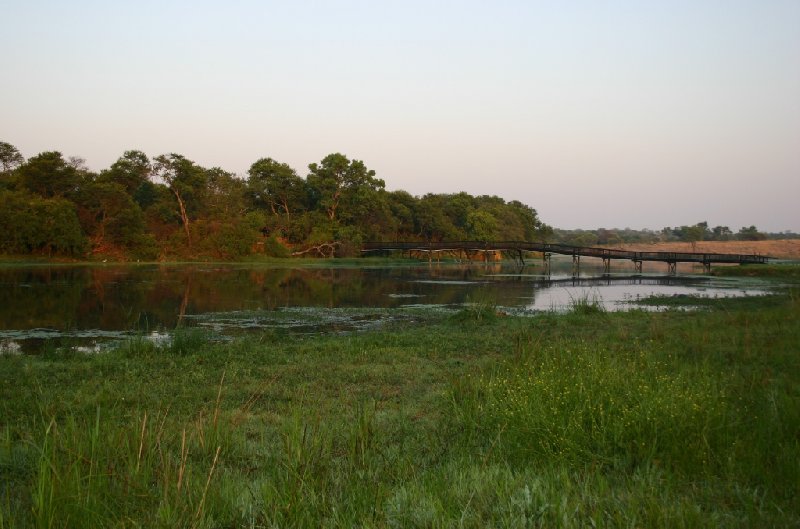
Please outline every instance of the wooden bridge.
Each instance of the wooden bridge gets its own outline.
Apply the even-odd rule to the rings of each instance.
[[[769,257],[760,255],[756,255],[689,252],[643,252],[539,242],[506,241],[498,242],[457,241],[455,242],[367,242],[362,245],[362,253],[396,251],[427,254],[430,258],[434,255],[449,254],[457,256],[481,252],[501,252],[509,254],[524,264],[524,253],[529,252],[541,253],[547,271],[549,271],[550,255],[555,254],[573,256],[573,276],[578,273],[581,257],[590,257],[603,259],[604,273],[609,273],[611,260],[625,260],[634,262],[636,271],[642,273],[642,262],[667,262],[669,273],[674,274],[678,263],[701,263],[705,271],[710,271],[712,264],[767,264]]]

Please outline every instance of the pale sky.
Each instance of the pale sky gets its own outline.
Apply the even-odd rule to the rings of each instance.
[[[209,1],[0,0],[0,140],[14,144],[26,158],[48,149],[84,158],[93,170],[105,169],[127,149],[140,149],[152,156],[176,151],[205,166],[217,166],[244,175],[253,161],[268,156],[289,164],[305,177],[308,164],[336,151],[364,161],[392,189],[404,189],[416,195],[464,191],[519,200],[536,208],[544,221],[558,228],[655,228],[707,221],[737,229],[754,224],[766,231],[800,230],[800,0],[540,1]]]

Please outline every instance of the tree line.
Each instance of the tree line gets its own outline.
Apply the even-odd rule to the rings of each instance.
[[[701,241],[754,241],[772,239],[795,239],[800,238],[800,234],[791,232],[771,233],[762,232],[754,225],[741,227],[736,233],[727,226],[720,225],[711,227],[706,220],[692,225],[685,225],[673,227],[665,227],[661,230],[655,230],[643,229],[639,230],[627,228],[621,229],[569,230],[555,229],[553,233],[553,239],[563,243],[579,246],[599,246],[637,243],[680,242],[695,243]]]
[[[498,196],[473,196],[467,193],[413,195],[404,191],[386,191],[384,182],[363,162],[335,152],[310,165],[304,178],[288,165],[265,156],[252,164],[244,178],[217,167],[205,168],[182,155],[173,153],[150,157],[138,150],[127,151],[107,168],[97,172],[90,171],[83,160],[54,151],[43,152],[26,160],[13,145],[0,141],[0,254],[84,257],[90,256],[117,259],[238,259],[257,252],[273,256],[324,254],[323,248],[336,255],[357,255],[362,241],[416,240],[421,241],[467,240],[540,240],[550,236],[553,230],[540,220],[535,209],[516,200],[508,202]]]

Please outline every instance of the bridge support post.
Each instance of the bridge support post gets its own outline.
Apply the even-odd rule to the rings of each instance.
[[[671,261],[669,262],[668,263],[668,273],[671,275],[676,275],[677,273],[677,262]]]
[[[711,263],[707,261],[704,261],[703,264],[703,270],[705,274],[710,274],[711,272]]]
[[[635,272],[636,273],[641,274],[642,272],[642,261],[638,260],[634,260]]]
[[[603,274],[605,275],[609,275],[610,273],[610,263],[611,259],[605,257],[601,260],[603,260]]]
[[[573,258],[572,273],[573,277],[576,277],[580,275],[580,255],[574,254],[573,253]]]

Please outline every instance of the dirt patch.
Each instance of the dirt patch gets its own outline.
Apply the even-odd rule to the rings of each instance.
[[[666,242],[650,244],[625,244],[612,247],[614,248],[635,251],[696,252],[741,254],[755,254],[784,259],[800,259],[800,239],[789,239],[785,240],[745,241],[698,241],[694,246],[690,243],[680,242]]]

